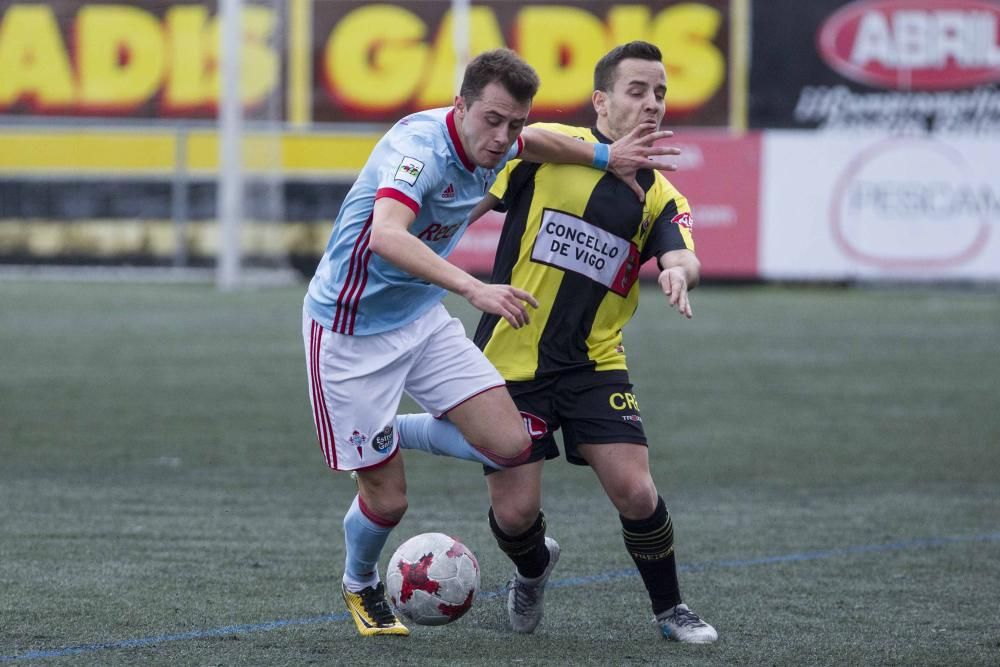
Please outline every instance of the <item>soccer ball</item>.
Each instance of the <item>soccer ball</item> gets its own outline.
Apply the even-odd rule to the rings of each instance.
[[[458,540],[440,533],[424,533],[408,539],[395,551],[389,562],[386,575],[386,585],[389,598],[398,611],[407,618],[420,625],[443,625],[458,619],[470,609],[480,582],[479,564],[473,553]]]

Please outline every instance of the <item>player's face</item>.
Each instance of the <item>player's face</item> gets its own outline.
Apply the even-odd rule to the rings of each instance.
[[[455,104],[456,123],[465,152],[471,161],[481,167],[494,168],[506,154],[523,129],[530,109],[530,102],[518,102],[500,83],[492,82],[484,88],[480,98],[468,105],[462,97],[456,97]]]
[[[612,140],[616,140],[627,134],[639,124],[648,120],[654,121],[658,126],[665,112],[666,78],[665,69],[661,62],[638,59],[625,59],[618,64],[611,92],[594,91],[594,104],[598,114],[598,128]]]

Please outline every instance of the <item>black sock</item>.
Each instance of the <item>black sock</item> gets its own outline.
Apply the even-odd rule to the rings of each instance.
[[[662,497],[658,497],[658,504],[652,515],[645,519],[631,520],[620,516],[626,548],[634,561],[650,597],[654,614],[658,614],[677,605],[681,602],[675,557],[673,547],[673,528],[671,519]]]
[[[492,506],[489,511],[489,518],[490,526],[500,548],[514,563],[518,572],[522,577],[531,578],[538,577],[543,573],[549,562],[549,552],[544,543],[546,526],[543,513],[539,512],[537,519],[529,529],[520,535],[510,536],[503,532],[496,521]]]

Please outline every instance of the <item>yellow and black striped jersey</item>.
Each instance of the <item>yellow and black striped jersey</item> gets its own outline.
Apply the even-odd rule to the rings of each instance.
[[[679,248],[694,250],[690,209],[687,201],[658,170],[640,170],[636,179],[647,194],[643,204],[629,187],[612,174],[583,166],[532,163],[513,159],[499,175],[490,193],[501,199],[507,215],[497,249],[492,277],[493,283],[508,283],[531,292],[539,302],[539,308],[530,311],[531,323],[515,331],[502,317],[486,314],[481,318],[474,340],[506,380],[519,381],[573,369],[626,369],[621,330],[634,314],[638,301],[637,275],[642,262]],[[611,142],[597,130],[555,124],[534,125],[590,142]]]

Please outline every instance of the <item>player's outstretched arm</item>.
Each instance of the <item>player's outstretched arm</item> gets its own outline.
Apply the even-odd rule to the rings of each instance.
[[[675,147],[653,145],[658,141],[672,137],[674,132],[667,130],[656,130],[655,123],[642,123],[631,132],[610,145],[610,151],[606,158],[600,154],[601,148],[596,144],[580,141],[571,137],[537,127],[526,127],[521,134],[525,145],[520,156],[527,161],[600,166],[614,174],[633,189],[640,201],[644,200],[645,193],[636,181],[637,169],[652,167],[651,158],[658,156],[672,156],[680,154],[680,150]],[[657,168],[676,171],[676,164],[659,162]]]
[[[462,296],[481,311],[502,316],[516,329],[530,321],[525,303],[537,308],[538,303],[530,293],[507,285],[486,284],[436,254],[408,231],[409,227],[415,220],[415,215],[409,207],[391,198],[381,198],[375,201],[369,250],[410,274]]]
[[[692,251],[683,249],[666,252],[660,256],[659,261],[661,271],[658,277],[658,282],[671,307],[676,309],[679,313],[689,319],[693,317],[689,296],[689,291],[697,285],[700,279],[700,262]]]

